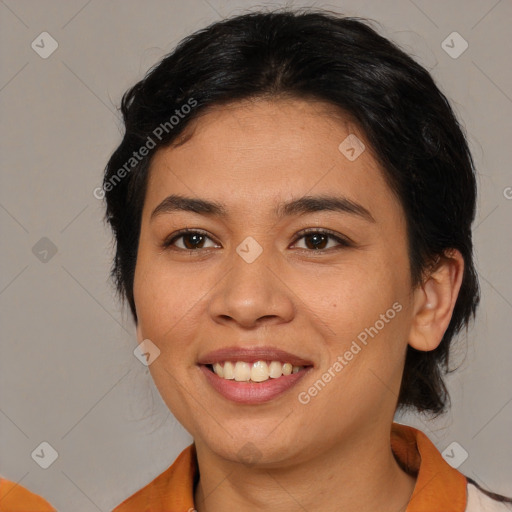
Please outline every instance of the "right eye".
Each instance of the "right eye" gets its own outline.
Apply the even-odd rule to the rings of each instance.
[[[164,241],[162,245],[163,249],[175,248],[172,250],[183,250],[196,252],[198,248],[203,250],[205,241],[208,239],[213,241],[204,231],[198,230],[183,229],[173,234]],[[182,238],[181,248],[176,242]],[[214,246],[206,247],[207,248],[216,247]]]

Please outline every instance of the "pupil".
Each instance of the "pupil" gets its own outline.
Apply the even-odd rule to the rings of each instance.
[[[199,242],[200,244],[201,240],[200,239],[204,236],[200,234],[189,234],[189,235],[185,237],[185,241],[195,240],[193,241],[192,242],[192,247],[190,247],[190,244],[186,243],[184,244],[186,245],[188,249],[193,249],[198,247],[197,243]]]
[[[308,236],[310,240],[316,239],[318,241],[314,242],[313,243],[313,248],[320,249],[324,246],[323,242],[325,242],[326,236],[322,234],[312,234]],[[319,239],[323,239],[324,240],[319,240]],[[322,245],[322,247],[319,246]]]

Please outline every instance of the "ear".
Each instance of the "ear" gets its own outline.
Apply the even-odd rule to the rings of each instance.
[[[439,345],[450,322],[462,281],[464,268],[464,260],[459,250],[451,249],[441,256],[433,269],[423,282],[414,292],[414,313],[409,338],[409,345],[420,351],[432,351]]]

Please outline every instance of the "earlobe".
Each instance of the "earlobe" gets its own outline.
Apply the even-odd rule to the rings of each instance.
[[[451,250],[446,252],[444,256],[439,259],[435,267],[424,281],[414,292],[414,311],[409,338],[409,345],[420,351],[432,351],[439,345],[450,322],[462,281],[464,266],[464,259],[458,250]]]

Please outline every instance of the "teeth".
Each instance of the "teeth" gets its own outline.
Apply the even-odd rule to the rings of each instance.
[[[270,363],[269,370],[269,374],[270,378],[277,378],[281,376],[282,374],[282,364],[278,361],[273,361]]]
[[[248,363],[240,361],[237,361],[235,367],[234,371],[234,375],[235,381],[246,381],[250,380],[251,376],[251,367]]]
[[[221,363],[215,363],[213,367],[216,374],[220,377],[224,377],[224,372],[223,367],[219,364]]]
[[[249,363],[241,361],[235,363],[228,361],[222,363],[215,363],[213,366],[214,373],[220,377],[229,380],[234,380],[238,382],[262,382],[273,379],[299,372],[304,367],[300,366],[294,366],[290,363],[282,363],[279,361],[265,361],[261,360],[253,363]]]
[[[223,367],[223,375],[222,377],[229,380],[233,380],[235,378],[234,375],[234,365],[230,362],[226,362]],[[214,370],[215,372],[215,368],[214,366]],[[220,376],[222,375],[217,374]]]
[[[264,361],[256,361],[252,366],[250,373],[250,379],[255,382],[260,382],[268,380],[270,376],[269,373],[269,369],[267,363]]]

